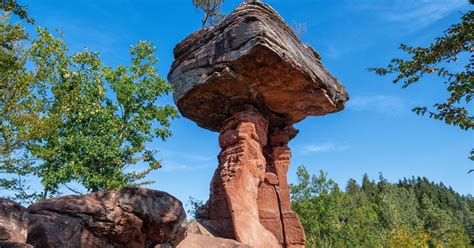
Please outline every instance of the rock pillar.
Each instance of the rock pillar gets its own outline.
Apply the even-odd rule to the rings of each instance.
[[[243,111],[236,114],[225,122],[219,136],[219,142],[222,150],[219,156],[219,165],[212,180],[210,198],[206,205],[197,212],[196,217],[202,224],[217,236],[234,239],[251,246],[258,247],[304,247],[305,235],[297,214],[291,210],[290,189],[287,179],[287,174],[290,163],[291,153],[287,143],[298,133],[292,126],[282,129],[274,128],[270,135],[268,131],[268,122],[262,115],[255,111]]]
[[[269,143],[265,150],[267,159],[266,174],[264,182],[259,187],[258,199],[259,215],[260,221],[268,230],[272,232],[279,242],[282,247],[304,247],[305,239],[304,231],[297,214],[291,210],[291,203],[290,196],[291,190],[287,178],[288,171],[290,164],[291,152],[288,146],[288,142],[297,135],[297,130],[290,126],[283,129],[275,128],[269,137]]]
[[[263,116],[254,111],[244,111],[236,114],[225,121],[220,132],[219,143],[222,149],[219,155],[219,164],[212,181],[210,198],[206,205],[196,213],[197,219],[212,232],[222,237],[233,238],[252,247],[281,247],[276,237],[262,225],[259,219],[258,202],[258,195],[259,187],[265,179],[266,161],[263,150],[267,144],[268,128],[268,122]]]
[[[320,116],[341,111],[349,97],[343,85],[322,65],[320,55],[312,48],[302,43],[289,26],[273,8],[257,0],[248,0],[241,4],[220,24],[193,33],[179,43],[174,50],[174,60],[167,78],[175,88],[174,99],[181,114],[206,129],[220,132],[220,144],[222,151],[218,157],[219,165],[212,180],[210,198],[204,207],[196,212],[196,219],[216,236],[235,239],[253,247],[300,247],[304,245],[305,235],[297,215],[291,210],[290,193],[287,176],[291,153],[287,142],[297,134],[292,125],[310,116]]]

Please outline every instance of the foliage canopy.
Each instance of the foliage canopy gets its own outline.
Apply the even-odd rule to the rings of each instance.
[[[472,212],[474,208],[474,199],[470,196],[461,196],[452,189],[440,184],[435,184],[424,178],[416,178],[404,179],[394,184],[390,183],[380,175],[378,182],[370,180],[368,176],[364,175],[360,186],[353,178],[348,181],[345,191],[341,190],[338,185],[323,172],[316,176],[310,176],[305,167],[300,166],[297,173],[298,177],[297,184],[292,185],[292,208],[299,214],[306,233],[308,247],[460,247],[471,247],[474,243],[474,216]]]
[[[428,114],[432,118],[443,121],[447,124],[456,126],[464,130],[470,130],[474,129],[474,118],[467,107],[474,98],[474,79],[473,75],[474,57],[474,46],[473,42],[474,38],[474,11],[469,11],[463,15],[459,23],[453,25],[445,31],[443,36],[436,38],[434,42],[427,47],[414,47],[404,44],[399,47],[411,57],[408,59],[394,58],[385,68],[369,68],[369,70],[374,72],[379,75],[383,75],[394,74],[393,83],[402,83],[402,87],[405,88],[417,82],[425,76],[429,74],[433,74],[441,77],[448,86],[447,89],[449,96],[445,102],[435,103],[432,109],[424,106],[420,107],[416,107],[412,110],[417,114],[422,115]],[[474,149],[471,152],[471,159],[474,160]]]
[[[72,53],[62,39],[62,35],[56,37],[46,29],[37,27],[37,38],[30,40],[21,23],[11,23],[7,13],[11,10],[29,21],[24,8],[11,1],[5,1],[1,6],[4,14],[0,27],[0,173],[10,175],[0,179],[0,187],[15,191],[17,200],[26,200],[30,201],[58,195],[62,186],[69,188],[68,183],[74,182],[83,185],[87,191],[97,191],[111,189],[129,185],[149,183],[140,181],[150,172],[160,167],[160,162],[154,156],[154,151],[146,147],[146,143],[158,137],[164,140],[170,136],[170,120],[178,115],[176,109],[170,105],[159,104],[160,97],[172,92],[172,87],[157,74],[156,65],[158,61],[154,55],[155,47],[149,42],[141,41],[130,49],[131,65],[112,67],[104,65],[98,53],[86,50]],[[44,190],[29,189],[26,179],[30,180],[33,175],[40,178]],[[138,172],[128,167],[137,164],[142,166],[143,170]]]

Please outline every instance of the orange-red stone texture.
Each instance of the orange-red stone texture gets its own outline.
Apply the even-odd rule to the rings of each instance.
[[[216,236],[233,239],[254,247],[304,247],[305,235],[297,214],[291,210],[290,193],[287,176],[291,155],[288,143],[298,132],[291,126],[309,116],[319,116],[340,111],[349,97],[341,83],[322,65],[320,56],[314,49],[302,43],[276,11],[266,4],[254,0],[242,3],[220,24],[200,30],[190,35],[178,44],[174,50],[174,59],[168,77],[175,89],[174,99],[182,115],[192,120],[202,127],[219,133],[219,143],[222,150],[218,157],[219,163],[211,183],[209,201],[196,214],[197,220]]]

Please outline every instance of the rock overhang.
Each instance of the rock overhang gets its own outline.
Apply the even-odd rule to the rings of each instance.
[[[240,106],[251,105],[268,118],[271,126],[286,126],[300,121],[309,116],[318,116],[342,110],[349,97],[341,83],[327,71],[321,63],[319,55],[310,47],[303,44],[275,10],[262,2],[248,2],[242,4],[220,24],[212,28],[207,28],[193,33],[178,44],[174,51],[175,59],[167,79],[175,86],[174,99],[182,115],[196,122],[199,126],[215,131],[219,130],[224,120],[231,116]]]

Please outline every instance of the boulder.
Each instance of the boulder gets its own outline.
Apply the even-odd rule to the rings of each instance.
[[[33,246],[25,243],[18,242],[0,241],[0,248],[33,248]]]
[[[141,247],[153,247],[159,244],[168,244],[174,246],[186,237],[186,216],[181,202],[172,196],[164,192],[142,188],[126,187],[121,189],[76,196],[68,196],[49,199],[35,203],[28,208],[30,215],[30,223],[28,230],[27,243],[39,247]]]
[[[7,199],[0,199],[0,247],[24,247],[27,238],[28,218],[29,215],[25,208],[19,204]]]

